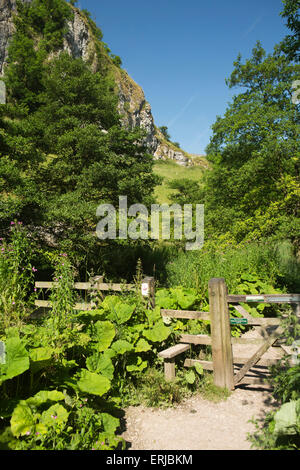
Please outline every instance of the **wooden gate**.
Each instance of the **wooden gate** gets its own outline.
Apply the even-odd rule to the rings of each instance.
[[[211,345],[212,351],[212,361],[204,361],[196,359],[186,359],[184,365],[188,367],[193,367],[197,361],[206,369],[213,370],[214,380],[215,385],[231,390],[241,384],[264,383],[264,376],[253,370],[254,366],[261,368],[267,367],[277,362],[279,359],[266,359],[262,356],[278,341],[283,332],[280,318],[253,318],[240,303],[286,303],[296,305],[299,313],[300,299],[300,294],[228,295],[227,287],[224,278],[212,278],[209,283],[209,312],[180,311],[161,309],[161,315],[176,318],[184,318],[209,320],[211,325],[211,335],[191,335],[183,334],[179,339],[180,343],[159,353],[164,360],[165,366],[165,376],[167,380],[172,380],[175,376],[175,358],[189,349],[191,344]],[[231,336],[231,327],[235,324],[252,325],[260,334],[255,338],[235,337]],[[248,345],[252,347],[259,346],[250,357],[239,357],[232,352],[235,345]],[[242,317],[230,318],[229,305],[233,306]],[[278,344],[284,355],[288,349],[283,344]],[[247,375],[251,368],[252,376]]]
[[[275,294],[253,295],[228,295],[227,288],[224,279],[214,278],[209,283],[210,310],[212,321],[212,349],[214,368],[214,381],[216,385],[232,389],[236,386],[245,383],[263,383],[263,378],[249,377],[245,375],[258,363],[263,366],[268,366],[278,361],[270,359],[263,360],[262,357],[270,347],[274,345],[283,333],[284,329],[280,325],[281,321],[280,318],[253,318],[240,303],[284,303],[300,305],[300,294]],[[252,340],[247,338],[232,338],[230,331],[230,326],[237,323],[250,325],[254,326],[259,332],[261,338]],[[233,356],[232,347],[234,343],[252,344],[256,342],[260,345],[258,348],[250,357],[245,360]],[[230,319],[229,312],[229,305],[233,306],[243,318]],[[234,370],[234,365],[242,362],[242,366],[236,373]],[[282,355],[287,351],[283,344],[278,344],[282,349]]]

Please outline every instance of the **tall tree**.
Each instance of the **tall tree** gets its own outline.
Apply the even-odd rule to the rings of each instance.
[[[300,61],[300,0],[283,0],[284,8],[280,15],[287,20],[286,24],[292,33],[291,35],[287,35],[282,43],[282,47],[284,51],[288,56],[291,60]]]
[[[114,92],[114,83],[101,73],[93,73],[88,64],[81,59],[74,59],[64,52],[49,55],[47,51],[57,46],[59,37],[52,27],[52,4],[65,5],[63,0],[47,0],[49,8],[49,19],[40,0],[34,0],[34,5],[42,7],[34,13],[39,14],[37,22],[30,5],[20,10],[16,26],[16,36],[9,51],[11,55],[5,77],[9,91],[8,104],[2,108],[3,116],[1,133],[0,184],[0,205],[1,223],[4,228],[15,217],[32,226],[43,228],[41,232],[55,235],[57,240],[61,239],[73,249],[86,251],[95,242],[96,208],[101,202],[117,204],[119,195],[128,196],[128,203],[138,202],[147,204],[152,201],[152,192],[158,180],[152,172],[153,161],[144,144],[144,133],[138,129],[129,132],[121,127],[117,106],[117,98]],[[21,38],[28,39],[32,47],[25,51]],[[30,53],[42,50],[43,61]],[[44,17],[44,26],[39,21]],[[34,86],[35,77],[38,86]]]
[[[208,157],[213,165],[213,170],[207,173],[205,198],[207,219],[210,223],[210,233],[226,233],[238,241],[249,238],[255,239],[276,234],[299,241],[299,221],[298,214],[300,197],[299,190],[300,126],[300,107],[292,102],[292,83],[299,75],[300,65],[292,64],[277,45],[272,54],[267,55],[258,41],[252,52],[252,57],[243,63],[240,54],[234,64],[234,69],[226,84],[231,88],[238,87],[245,90],[235,96],[225,113],[224,117],[218,117],[213,127],[213,135],[207,150]]]

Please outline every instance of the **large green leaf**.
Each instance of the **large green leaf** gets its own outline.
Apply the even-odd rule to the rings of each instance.
[[[189,292],[185,292],[177,289],[176,294],[178,306],[182,309],[189,309],[193,306],[197,299],[197,297],[196,293]]]
[[[193,384],[195,382],[196,378],[195,373],[194,374],[193,370],[188,371],[185,375],[185,377],[187,381],[189,384]]]
[[[5,344],[6,350],[6,364],[0,364],[0,384],[4,381],[12,378],[21,374],[29,368],[29,356],[22,341],[17,337],[13,336],[13,337],[8,338]]]
[[[118,340],[112,344],[112,349],[118,354],[123,354],[126,352],[128,352],[134,349],[133,345],[127,341],[125,340]]]
[[[97,321],[94,326],[93,336],[92,340],[97,341],[97,345],[96,348],[98,352],[100,352],[104,351],[110,346],[112,341],[115,336],[115,330],[114,326],[111,322],[107,321]]]
[[[135,347],[135,352],[146,352],[150,350],[151,350],[152,347],[151,346],[144,338],[140,338]]]
[[[47,428],[52,427],[57,427],[61,429],[64,427],[68,420],[69,413],[67,411],[61,404],[56,403],[49,408],[45,411],[42,414],[40,418],[40,422],[46,426]]]
[[[120,301],[120,298],[118,296],[114,295],[109,295],[108,297],[107,295],[101,305],[102,308],[106,310],[111,311],[116,304]]]
[[[104,395],[110,388],[110,380],[106,377],[89,371],[83,368],[80,373],[79,379],[77,383],[78,388],[83,392],[100,396]]]
[[[127,322],[131,317],[136,307],[135,305],[131,305],[123,302],[118,302],[114,308],[114,309],[116,316],[116,321],[118,324],[122,324]]]
[[[30,407],[25,400],[21,400],[14,410],[12,414],[11,421],[10,420],[12,434],[17,437],[25,435],[28,433],[31,433],[35,425],[36,419]]]
[[[146,315],[150,326],[152,327],[156,321],[160,320],[161,318],[161,310],[160,306],[157,305],[154,309],[146,311]]]
[[[199,363],[196,362],[194,365],[195,369],[199,375],[203,375],[204,371],[203,366]]]
[[[27,404],[31,406],[37,407],[48,402],[55,402],[60,401],[65,399],[65,395],[61,392],[56,390],[50,391],[45,391],[41,390],[36,394],[32,397],[28,398],[26,401]]]
[[[167,339],[171,332],[170,328],[166,327],[163,322],[162,319],[160,322],[156,323],[152,329],[144,330],[143,334],[146,338],[152,342],[161,342]]]
[[[100,373],[106,377],[111,380],[113,378],[114,372],[114,367],[109,354],[107,350],[103,353],[95,353],[91,356],[87,358],[86,363],[87,368],[90,372],[99,373]]]
[[[155,300],[155,304],[159,307],[165,309],[175,309],[176,307],[176,299],[171,295],[169,290],[167,289],[158,289],[156,293]]]
[[[148,367],[148,363],[147,361],[143,361],[141,357],[138,356],[137,358],[135,357],[129,359],[128,364],[125,369],[129,372],[139,372],[143,370]]]
[[[102,423],[103,423],[104,431],[110,434],[114,434],[120,424],[120,420],[117,418],[108,413],[101,413]]]
[[[294,400],[284,404],[281,407],[275,414],[274,417],[275,424],[274,433],[277,434],[292,435],[300,433],[300,399]]]
[[[30,367],[33,372],[34,373],[45,367],[47,367],[51,362],[52,355],[53,353],[53,349],[48,347],[40,347],[38,348],[32,349],[30,352]]]

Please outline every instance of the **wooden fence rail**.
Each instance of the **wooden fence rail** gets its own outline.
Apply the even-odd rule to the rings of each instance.
[[[75,282],[73,286],[74,290],[82,290],[90,292],[116,292],[132,291],[137,288],[136,284],[107,283],[103,283],[103,276],[96,276],[88,282]],[[142,295],[149,298],[150,305],[154,307],[154,278],[148,277],[141,281],[141,285],[140,287]],[[59,282],[45,281],[39,281],[35,282],[35,289],[54,289],[59,286]],[[90,310],[97,305],[93,302],[79,302],[74,304],[74,310]],[[51,308],[51,302],[48,300],[43,300],[37,299],[35,302],[35,306],[41,308]]]

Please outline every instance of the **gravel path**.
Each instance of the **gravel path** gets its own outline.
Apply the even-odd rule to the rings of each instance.
[[[247,433],[255,431],[255,426],[249,422],[252,418],[261,419],[265,416],[266,412],[273,409],[276,404],[271,395],[270,390],[258,390],[242,388],[236,388],[226,400],[216,403],[195,396],[185,401],[177,407],[165,409],[153,409],[140,406],[127,408],[125,417],[127,430],[122,435],[129,444],[129,450],[251,450],[251,444],[247,439]]]
[[[134,450],[251,450],[251,443],[247,438],[247,434],[255,431],[255,425],[249,421],[253,419],[263,420],[267,412],[279,407],[272,396],[270,387],[266,385],[254,385],[245,387],[241,386],[236,388],[227,399],[215,403],[204,399],[200,396],[194,396],[186,400],[181,404],[173,408],[159,409],[146,408],[141,406],[128,408],[125,415],[126,429],[122,436],[128,443],[129,449]],[[233,346],[233,356],[244,358],[243,363],[256,352],[258,346],[253,344]],[[272,347],[261,357],[278,360],[283,354],[281,348]],[[262,338],[261,333],[258,327],[247,332],[243,337],[250,338]],[[253,375],[255,369],[251,369],[247,375]]]

